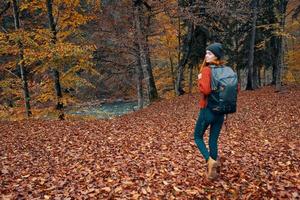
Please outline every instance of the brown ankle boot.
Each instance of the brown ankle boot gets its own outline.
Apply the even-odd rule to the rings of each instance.
[[[210,157],[209,158],[209,159],[207,163],[208,165],[208,169],[207,178],[210,179],[215,179],[217,176],[218,175],[217,170],[218,166],[218,162]]]

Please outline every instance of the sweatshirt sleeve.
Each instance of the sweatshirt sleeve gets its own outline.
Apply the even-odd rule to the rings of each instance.
[[[198,85],[200,92],[204,94],[205,95],[209,95],[211,92],[211,69],[208,67],[204,67],[202,71],[202,78],[198,80]]]

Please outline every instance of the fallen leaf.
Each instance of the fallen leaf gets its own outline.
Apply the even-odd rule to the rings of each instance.
[[[105,187],[100,189],[102,190],[109,193],[110,191],[111,193],[111,188],[109,187]]]
[[[175,186],[173,186],[173,187],[176,192],[181,192],[182,190]]]

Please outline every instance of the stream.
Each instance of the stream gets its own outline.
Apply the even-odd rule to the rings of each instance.
[[[67,111],[66,113],[71,115],[88,116],[94,117],[98,119],[110,119],[114,117],[123,115],[137,110],[137,102],[125,102],[119,101],[121,102],[107,103],[106,103],[98,105],[91,105],[87,106],[77,107],[76,106]]]

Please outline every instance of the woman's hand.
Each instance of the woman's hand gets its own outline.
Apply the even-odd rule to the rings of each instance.
[[[201,79],[202,77],[202,73],[198,74],[198,79]]]

